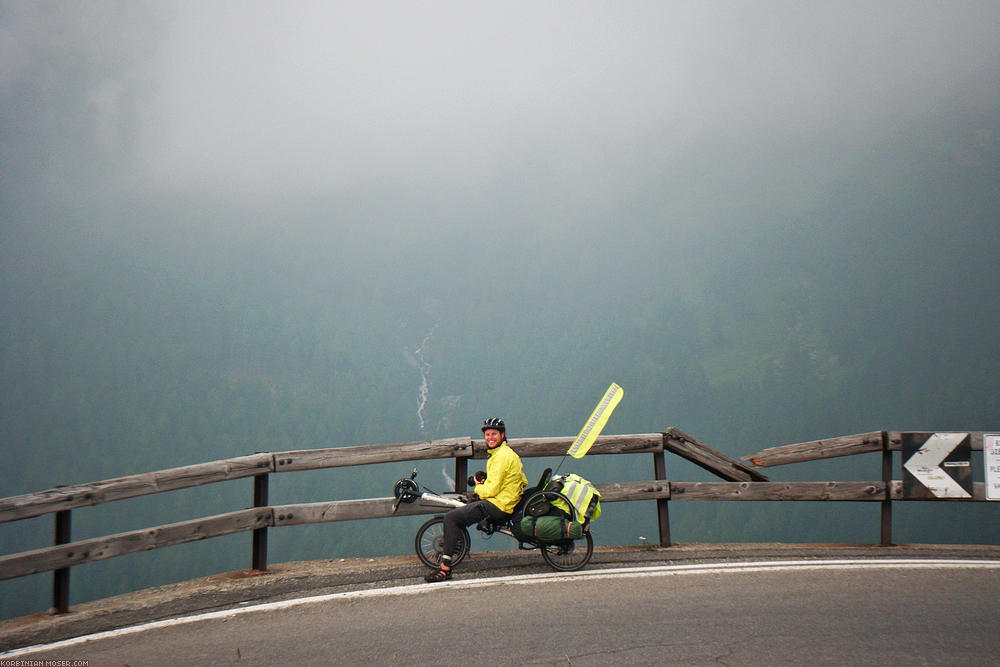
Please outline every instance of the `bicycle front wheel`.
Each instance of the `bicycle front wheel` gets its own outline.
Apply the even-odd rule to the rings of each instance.
[[[442,516],[437,516],[424,523],[417,532],[415,540],[415,549],[420,560],[429,568],[437,569],[440,564],[444,546],[444,521]],[[456,544],[456,552],[452,558],[452,566],[459,564],[469,552],[470,544],[470,536],[466,528],[462,528]]]

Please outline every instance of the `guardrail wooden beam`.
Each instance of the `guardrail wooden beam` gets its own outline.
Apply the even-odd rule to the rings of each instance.
[[[885,497],[885,485],[881,482],[670,482],[670,500],[757,501],[882,501]]]
[[[84,540],[0,557],[0,579],[8,579],[115,557],[127,554],[156,549],[214,537],[253,530],[273,525],[273,513],[270,507],[243,510],[192,520],[108,536]]]
[[[43,491],[0,499],[0,523],[33,517],[55,512],[211,483],[248,477],[274,470],[272,454],[262,453],[253,455],[221,460],[90,483],[66,486]]]
[[[766,448],[760,452],[742,457],[746,461],[759,468],[811,461],[881,451],[883,447],[882,442],[883,434],[887,439],[889,451],[902,451],[902,431],[876,431],[871,432]],[[955,431],[969,433],[971,451],[983,451],[983,432],[967,431]],[[934,431],[917,432],[913,431],[905,431],[909,433],[932,435]]]
[[[311,470],[338,467],[444,458],[463,457],[472,457],[472,440],[468,438],[452,438],[430,441],[419,441],[395,444],[367,445],[318,449],[289,451],[274,453],[276,472]]]
[[[392,512],[393,498],[377,498],[352,500],[305,503],[273,506],[275,527],[341,521],[387,518],[398,516],[409,516],[425,514],[438,514],[447,511],[439,506],[423,505],[419,501],[412,503],[401,503],[395,513]]]
[[[671,496],[670,482],[664,480],[596,484],[595,486],[601,495],[601,502],[620,502],[650,500],[669,500]]]
[[[865,433],[818,440],[769,448],[742,458],[757,467],[766,467],[874,452],[882,452],[882,431]]]
[[[393,498],[367,499],[305,503],[273,506],[275,527],[317,523],[369,519],[389,518],[395,516],[406,516],[443,513],[447,510],[438,505],[423,504],[419,501],[412,503],[401,503],[396,513],[392,512]],[[651,481],[647,482],[630,482],[595,485],[601,496],[602,502],[612,502],[665,499],[670,497],[670,486],[668,481]]]
[[[598,436],[586,456],[618,454],[653,453],[663,452],[663,435],[659,433],[647,433],[643,434],[613,435]],[[544,438],[512,438],[508,442],[511,448],[522,457],[560,457],[565,455],[575,439],[574,437],[546,437]],[[483,458],[487,457],[485,441],[481,440],[473,440],[475,451],[474,458]]]
[[[674,427],[670,427],[664,435],[664,448],[692,462],[706,470],[728,481],[768,481],[767,477],[738,460],[728,456],[708,446],[691,436]]]

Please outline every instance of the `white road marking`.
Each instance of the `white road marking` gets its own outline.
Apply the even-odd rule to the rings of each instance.
[[[89,642],[126,636],[152,630],[199,622],[230,618],[246,614],[280,610],[332,601],[379,597],[413,595],[449,588],[473,589],[501,585],[518,585],[582,580],[720,573],[744,573],[797,570],[904,569],[1000,569],[1000,560],[932,559],[870,559],[818,560],[751,561],[727,563],[670,565],[592,570],[576,572],[555,572],[418,584],[326,594],[240,607],[151,622],[82,636],[46,644],[33,645],[0,653],[0,659],[11,659],[31,653],[68,648]]]

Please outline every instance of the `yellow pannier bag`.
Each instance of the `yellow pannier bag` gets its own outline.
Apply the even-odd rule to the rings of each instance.
[[[546,490],[558,491],[570,501],[576,513],[576,521],[582,524],[589,520],[597,519],[601,516],[600,494],[591,482],[575,474],[570,474],[553,478]],[[568,517],[571,513],[570,508],[565,501],[560,498],[550,498],[552,505],[563,511]]]

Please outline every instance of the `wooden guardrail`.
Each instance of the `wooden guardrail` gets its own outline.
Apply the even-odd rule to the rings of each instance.
[[[238,479],[274,471],[273,454],[258,454],[250,456],[228,459],[96,482],[60,487],[39,492],[0,499],[0,523],[39,516],[61,511],[224,481]]]
[[[267,527],[391,516],[392,498],[358,500],[271,507],[268,503],[268,477],[270,473],[312,470],[338,467],[449,458],[454,458],[458,491],[464,491],[468,459],[485,458],[485,442],[469,438],[454,438],[438,440],[257,454],[88,483],[59,487],[39,492],[0,499],[0,523],[55,514],[55,546],[0,556],[0,579],[9,579],[54,570],[53,608],[61,613],[69,610],[69,569],[75,565],[246,531],[253,532],[252,569],[267,569]],[[248,477],[253,479],[254,508],[78,541],[70,541],[72,509]],[[663,433],[601,436],[588,454],[592,455],[651,453],[663,457]],[[573,438],[512,438],[510,445],[524,457],[563,455]],[[404,507],[396,515],[434,513],[435,509]]]
[[[0,499],[0,523],[55,513],[56,517],[56,545],[0,557],[0,580],[54,570],[53,608],[61,613],[68,610],[68,573],[74,565],[240,532],[253,531],[252,568],[267,569],[267,529],[272,527],[391,517],[393,498],[381,498],[269,506],[267,476],[272,473],[419,460],[454,458],[458,492],[464,491],[468,460],[486,457],[484,441],[467,438],[454,438],[431,441],[264,453],[54,489]],[[653,454],[655,480],[597,484],[604,502],[656,501],[661,546],[671,545],[668,508],[669,500],[762,501],[869,501],[882,503],[882,544],[891,544],[891,500],[920,499],[903,496],[903,482],[891,479],[891,453],[901,449],[902,432],[874,432],[771,448],[739,460],[711,448],[676,428],[658,433],[601,436],[588,455]],[[218,515],[74,542],[70,541],[70,511],[76,508],[247,477],[254,478],[254,507]],[[772,482],[756,468],[871,452],[882,452],[882,480],[867,482]],[[675,453],[727,481],[719,482],[674,482],[666,480],[665,452]],[[509,444],[523,457],[563,456],[573,438],[513,438]],[[395,516],[437,513],[440,509],[402,504]],[[984,484],[976,483],[972,500],[984,500]],[[982,433],[972,433],[972,448],[982,450]]]
[[[768,467],[880,451],[884,448],[888,451],[902,451],[903,431],[878,431],[769,448],[743,458],[756,467]],[[983,451],[983,432],[969,432],[971,451]],[[932,435],[930,431],[906,432],[915,435]]]

